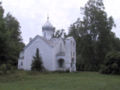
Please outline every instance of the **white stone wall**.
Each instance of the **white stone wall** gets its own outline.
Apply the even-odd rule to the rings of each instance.
[[[19,56],[18,63],[18,67],[19,69],[23,69],[24,57],[24,52],[22,51]]]
[[[34,41],[24,49],[24,52],[20,53],[20,57],[18,61],[18,69],[31,70],[31,66],[33,58],[34,55],[35,57],[36,50],[38,47],[40,55],[43,61],[43,64],[46,69],[50,71],[54,71],[62,69],[60,68],[59,68],[58,64],[58,60],[60,59],[64,59],[64,68],[61,70],[67,70],[69,69],[71,71],[76,71],[76,45],[75,40],[71,37],[72,38],[67,38],[64,43],[63,39],[59,38],[58,39],[58,40],[55,46],[53,47],[51,46],[42,39],[40,38],[42,37],[36,36],[34,39]],[[56,56],[56,54],[60,53],[58,52],[63,52],[66,54],[62,56]],[[74,58],[74,62],[71,68],[72,58]],[[21,66],[21,62],[23,62],[23,66]],[[21,57],[24,57],[22,60]]]
[[[65,52],[66,50],[66,65],[67,63],[66,68],[70,69],[70,71],[76,71],[76,45],[75,40],[71,37],[70,39],[70,37],[66,39],[66,47],[65,45],[66,49]],[[72,60],[72,58],[74,58],[74,62],[71,68]]]
[[[59,59],[64,59],[65,60],[65,56],[56,56],[58,53],[63,52],[65,53],[65,46],[63,40],[60,38],[58,39],[59,41],[55,47],[55,52],[54,50],[55,54],[55,59],[54,63],[55,61],[55,66],[56,70],[60,70],[58,62]],[[66,66],[64,63],[64,69],[65,71],[65,66]],[[65,62],[66,62],[67,61],[65,61]]]
[[[40,55],[43,61],[43,64],[46,69],[51,71],[54,70],[53,61],[54,57],[53,59],[53,54],[52,47],[51,47],[47,44],[45,44],[47,43],[38,37],[32,44],[25,49],[24,54],[24,65],[23,66],[25,70],[31,70],[31,66],[33,58],[34,55],[35,57],[36,50],[38,47]]]

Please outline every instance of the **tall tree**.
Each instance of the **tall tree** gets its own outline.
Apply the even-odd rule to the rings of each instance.
[[[107,17],[107,15],[105,11],[104,10],[105,8],[102,0],[89,0],[85,5],[85,7],[81,9],[83,12],[83,16],[82,20],[79,19],[71,26],[69,34],[70,35],[74,36],[75,39],[77,43],[77,50],[78,48],[77,54],[81,60],[82,59],[83,59],[82,62],[84,61],[84,68],[92,70],[98,70],[100,65],[101,64],[103,63],[105,56],[109,51],[113,50],[113,46],[114,48],[112,41],[115,38],[112,31],[111,31],[113,26],[115,26],[114,22],[112,17]]]
[[[4,8],[3,10],[1,3],[0,5],[0,43],[1,41],[0,48],[0,65],[3,64],[10,64],[14,66],[18,65],[17,64],[17,60],[18,60],[19,53],[22,49],[24,46],[24,45],[21,38],[20,33],[21,35],[20,30],[20,26],[18,21],[11,15],[8,13],[4,18]]]
[[[4,8],[3,10],[2,6],[0,2],[0,44],[1,42],[0,47],[0,64],[7,62],[6,61],[6,53],[5,49],[7,45],[5,41],[6,41],[5,33],[5,29],[4,16],[3,18],[4,14],[3,16],[4,12]]]
[[[11,64],[16,66],[17,64],[18,57],[20,52],[24,46],[24,43],[23,45],[21,35],[19,22],[10,14],[8,13],[5,18],[4,21],[5,19],[5,25],[6,33],[6,37],[8,37],[6,42],[8,46],[7,47],[7,51],[10,51],[6,54],[8,54],[7,57],[9,58],[6,58],[12,60],[10,62]]]

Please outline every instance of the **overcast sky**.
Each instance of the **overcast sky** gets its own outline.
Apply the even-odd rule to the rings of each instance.
[[[49,15],[51,23],[57,28],[55,29],[65,29],[66,31],[67,32],[70,25],[71,24],[75,22],[77,18],[81,16],[80,13],[80,7],[83,7],[88,0],[2,0],[3,3],[2,3],[4,10],[5,8],[5,13],[6,13],[10,12],[13,16],[17,18],[17,19],[20,23],[22,35],[23,40],[26,44],[29,42],[29,38],[32,37],[32,38],[36,36],[37,34],[42,35],[42,28],[41,30],[42,24],[43,26],[46,21],[47,17],[47,15]],[[120,0],[104,0],[105,8],[107,9],[105,9],[108,14],[108,16],[113,16],[114,19],[117,26],[117,27],[112,30],[116,33],[117,37],[120,37]]]

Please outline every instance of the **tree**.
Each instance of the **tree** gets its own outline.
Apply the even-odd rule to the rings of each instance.
[[[115,51],[111,51],[113,52],[110,52],[106,55],[104,63],[101,67],[101,68],[100,72],[106,74],[120,74],[120,52]]]
[[[0,48],[0,65],[6,63],[7,63],[7,54],[5,53],[7,53],[6,49],[8,45],[7,46],[6,40],[7,42],[6,31],[5,26],[4,13],[4,8],[3,10],[2,6],[0,2],[0,43],[1,41]]]
[[[5,35],[7,38],[6,42],[8,46],[7,45],[6,51],[10,51],[8,52],[7,53],[7,59],[12,60],[10,61],[9,62],[9,63],[15,66],[17,66],[18,59],[20,51],[23,49],[24,45],[22,41],[21,35],[19,22],[9,13],[8,13],[5,18],[4,21],[5,19],[5,23],[6,35]]]
[[[74,37],[77,43],[77,47],[76,45],[77,51],[77,58],[82,59],[83,62],[84,60],[84,70],[93,70],[98,71],[100,67],[100,66],[104,61],[105,55],[110,51],[114,49],[115,45],[115,44],[112,43],[115,42],[117,43],[120,40],[116,39],[115,38],[114,33],[111,31],[113,26],[115,26],[114,21],[112,17],[107,17],[107,15],[105,11],[104,10],[105,8],[102,0],[89,0],[85,5],[85,7],[81,9],[83,13],[83,18],[81,20],[79,19],[74,23],[73,24],[70,28],[69,35]],[[120,47],[116,45],[117,49],[118,48]],[[80,59],[79,61],[81,61]]]
[[[66,36],[66,32],[65,34],[64,29],[60,30],[58,30],[54,33],[53,38],[65,38]]]
[[[37,47],[36,51],[36,55],[33,57],[32,68],[30,68],[34,71],[41,71],[39,72],[43,71],[44,68],[43,67],[42,59],[39,55],[39,49]]]
[[[3,10],[2,6],[0,2],[0,44],[1,42],[0,47],[0,66],[4,66],[8,67],[10,66],[15,67],[17,66],[17,62],[20,51],[23,49],[24,45],[24,42],[23,44],[21,36],[19,21],[18,23],[17,19],[10,14],[8,13],[5,17],[4,14],[4,8]]]

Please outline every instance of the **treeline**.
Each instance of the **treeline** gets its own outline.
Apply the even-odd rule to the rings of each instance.
[[[112,17],[108,17],[106,11],[105,13],[105,8],[102,0],[89,0],[81,10],[82,14],[82,18],[78,18],[76,22],[71,25],[69,32],[69,33],[67,36],[64,32],[64,30],[58,31],[55,33],[54,37],[62,37],[62,33],[64,37],[71,36],[73,36],[76,41],[77,45],[76,47],[77,57],[77,70],[80,71],[100,71],[100,72],[109,74],[111,73],[116,74],[120,74],[120,39],[116,37],[114,33],[112,32],[112,28],[116,26]],[[1,3],[0,6],[0,75],[2,71],[4,73],[17,67],[17,64],[20,51],[23,49],[24,45],[24,44],[22,41],[19,22],[17,21],[15,17],[13,17],[9,12],[5,17],[4,14],[4,8],[3,10]]]
[[[116,37],[114,33],[112,32],[112,28],[116,26],[112,17],[108,17],[106,11],[105,13],[105,8],[102,0],[89,0],[85,5],[82,9],[81,7],[82,18],[78,18],[76,22],[71,25],[69,32],[69,36],[73,36],[76,41],[77,45],[76,47],[77,53],[77,70],[82,71],[97,71],[101,70],[102,73],[102,70],[105,74],[105,70],[110,71],[111,71],[112,74],[112,68],[109,67],[113,67],[108,65],[108,64],[112,65],[112,63],[114,68],[115,66],[120,74],[120,66],[119,68],[120,62],[120,58],[118,58],[119,55],[120,57],[120,53],[118,53],[120,50],[120,39]],[[117,52],[117,58],[116,57],[115,53],[109,54],[111,52]],[[108,58],[109,55],[113,55],[113,57],[112,58]],[[110,64],[109,60],[113,61]],[[115,60],[113,59],[118,59],[116,60],[118,61],[114,62]],[[108,66],[104,66],[106,65],[106,62]],[[102,67],[103,65],[104,67],[104,68]],[[107,56],[107,61],[106,59]]]
[[[18,21],[17,21],[15,17],[13,17],[9,12],[5,17],[4,14],[4,8],[3,10],[2,6],[0,2],[0,74],[2,71],[7,72],[7,70],[13,69],[13,67],[16,68],[19,54],[22,49],[24,46],[23,41],[22,43],[22,39],[20,35],[21,34],[20,30],[20,26]]]

